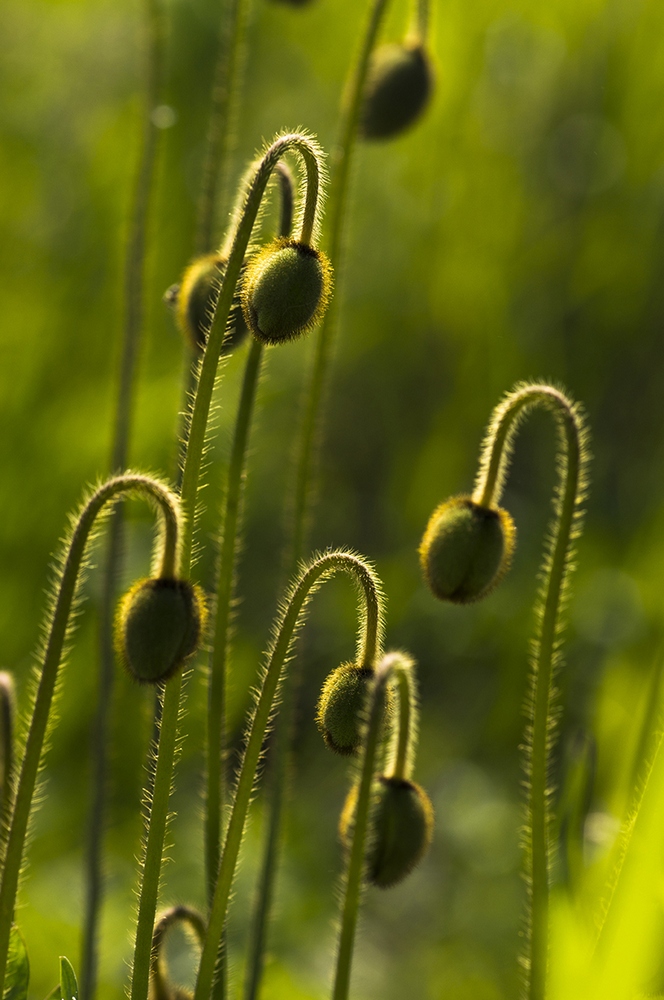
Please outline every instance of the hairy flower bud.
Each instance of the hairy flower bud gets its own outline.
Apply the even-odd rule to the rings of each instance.
[[[374,677],[373,671],[366,668],[358,667],[355,663],[347,662],[335,669],[326,679],[317,706],[316,721],[327,746],[336,753],[346,756],[355,755],[361,746],[365,707],[368,693]],[[385,692],[384,724],[388,723],[393,707],[394,695],[389,687]]]
[[[360,127],[363,136],[368,139],[387,139],[399,134],[415,123],[424,110],[432,94],[434,78],[430,60],[421,44],[386,44],[379,47],[373,54],[368,72],[361,115]]]
[[[501,579],[509,567],[515,544],[515,529],[511,516],[501,508],[484,507],[467,496],[459,496],[444,502],[432,514],[423,537],[419,551],[422,570],[430,588],[436,597],[456,603],[468,603],[486,596]]]
[[[419,862],[430,845],[433,829],[433,807],[427,794],[420,786],[406,779],[381,774],[374,783],[374,803],[371,815],[371,827],[366,855],[366,877],[369,882],[381,888],[387,888],[403,880]],[[349,791],[340,821],[340,838],[346,847],[350,847],[358,790],[357,784]]]
[[[227,259],[218,253],[210,253],[196,259],[186,268],[180,285],[172,285],[164,295],[164,299],[169,306],[175,310],[178,328],[194,349],[204,350],[206,337],[227,264]],[[224,338],[221,351],[222,355],[228,354],[244,340],[248,332],[238,295],[235,297],[230,315],[229,324],[230,332]]]
[[[307,244],[280,237],[265,246],[248,261],[243,285],[242,304],[247,325],[258,339],[270,344],[285,342],[304,334],[316,325],[326,309],[331,290],[331,267],[325,255]]]
[[[142,683],[159,683],[172,677],[198,649],[204,629],[206,614],[205,602],[201,590],[189,581],[169,578],[141,579],[129,590],[120,603],[116,617],[115,640],[117,653],[133,677]]]

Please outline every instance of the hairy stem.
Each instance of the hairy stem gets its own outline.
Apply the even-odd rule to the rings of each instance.
[[[581,506],[585,493],[588,455],[585,428],[578,410],[561,391],[546,385],[528,385],[516,388],[496,410],[488,434],[473,499],[485,506],[497,505],[502,491],[517,427],[524,415],[535,406],[551,411],[556,419],[560,440],[558,466],[560,481],[555,500],[556,517],[545,556],[533,657],[526,737],[526,768],[528,788],[526,840],[526,873],[529,891],[529,914],[526,962],[528,1000],[544,1000],[546,992],[549,940],[549,888],[552,846],[549,775],[555,723],[552,707],[554,692],[554,672],[558,664],[558,645],[562,629],[561,618],[570,571],[572,546],[581,529]]]
[[[360,623],[358,660],[363,663],[371,650],[377,651],[382,637],[382,601],[379,583],[373,572],[363,560],[347,552],[333,552],[319,557],[308,565],[292,588],[285,606],[278,620],[272,645],[249,731],[224,843],[224,847],[196,984],[194,1000],[207,1000],[212,990],[218,950],[225,924],[229,900],[249,806],[254,787],[263,742],[272,714],[282,672],[291,652],[294,637],[303,622],[305,607],[310,597],[324,579],[340,571],[350,574],[356,581],[362,594],[364,612]]]
[[[35,785],[61,660],[70,627],[70,612],[75,598],[86,545],[97,516],[106,505],[128,495],[137,495],[158,506],[164,526],[164,550],[169,547],[178,548],[180,519],[177,499],[165,485],[149,477],[133,473],[110,479],[93,493],[80,512],[69,541],[59,577],[48,629],[39,682],[15,797],[0,890],[0,996],[3,991],[10,932],[20,871]]]

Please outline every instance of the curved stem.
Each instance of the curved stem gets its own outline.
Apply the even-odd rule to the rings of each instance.
[[[220,186],[223,195],[227,180],[235,114],[243,59],[250,4],[249,0],[227,0],[221,20],[219,46],[213,86],[198,213],[196,241],[196,253],[200,254],[209,253],[215,242],[214,231],[219,209],[217,192]]]
[[[545,555],[532,666],[531,687],[527,705],[526,758],[528,790],[526,842],[526,874],[529,890],[529,923],[526,960],[528,1000],[545,1000],[548,958],[549,884],[552,845],[550,808],[549,768],[555,721],[552,705],[554,693],[553,678],[558,662],[558,645],[562,629],[561,618],[571,566],[572,544],[581,531],[581,505],[585,495],[588,457],[585,426],[578,410],[561,391],[546,385],[519,386],[496,410],[487,435],[474,496],[475,501],[486,506],[499,504],[517,427],[525,414],[534,407],[542,407],[553,413],[559,430],[560,444],[558,463],[560,482],[555,499],[556,520]]]
[[[135,186],[125,268],[124,294],[125,310],[121,364],[110,472],[116,473],[127,467],[143,316],[145,247],[160,133],[152,121],[152,113],[159,102],[165,41],[164,17],[159,0],[145,0],[147,46],[146,59],[146,83],[142,130],[142,144]],[[123,506],[117,506],[113,512],[109,529],[100,612],[99,656],[100,670],[98,697],[91,742],[92,766],[92,800],[86,857],[87,882],[83,926],[80,986],[81,1000],[91,1000],[96,991],[98,930],[102,891],[102,850],[107,778],[107,745],[114,673],[113,611],[122,552]]]
[[[333,1000],[347,1000],[348,994],[365,859],[365,847],[372,793],[372,786],[380,735],[386,686],[391,677],[396,677],[402,693],[401,675],[410,673],[411,663],[403,654],[391,652],[385,655],[377,667],[369,705],[367,729],[365,735],[360,780],[353,826],[353,838],[343,885],[343,899],[334,984],[332,996]],[[408,681],[406,677],[405,684],[408,692]]]
[[[414,762],[414,746],[416,738],[416,703],[411,664],[409,660],[402,657],[405,666],[396,673],[396,679],[399,696],[399,719],[394,759],[389,769],[390,776],[404,780],[410,779]]]
[[[290,150],[301,154],[307,173],[307,192],[300,239],[306,241],[317,217],[320,177],[319,159],[322,155],[318,145],[311,139],[296,132],[279,137],[269,148],[254,169],[234,230],[234,236],[212,326],[208,336],[206,348],[198,373],[198,384],[188,426],[186,456],[184,462],[181,497],[186,524],[184,536],[182,562],[184,574],[188,574],[192,556],[193,524],[201,465],[209,413],[221,347],[237,281],[260,205],[267,183],[279,160]]]
[[[263,356],[263,344],[257,340],[252,340],[246,364],[231,453],[222,521],[215,625],[209,665],[206,814],[205,819],[205,849],[208,901],[211,902],[219,864],[222,807],[224,796],[223,766],[226,734],[226,676],[230,639],[230,629],[237,543],[241,518],[241,505],[248,444],[256,393]],[[294,201],[294,181],[290,171],[281,161],[274,169],[280,192],[280,212],[279,235],[288,236],[291,231]]]
[[[358,557],[346,552],[333,552],[319,557],[306,567],[293,587],[275,628],[274,637],[248,735],[226,834],[219,874],[212,903],[206,939],[203,947],[194,1000],[208,1000],[213,986],[216,958],[226,919],[228,904],[248,810],[256,779],[263,741],[269,725],[283,669],[289,657],[295,635],[303,622],[305,607],[314,592],[324,579],[340,571],[350,574],[360,587],[366,614],[361,618],[359,634],[359,658],[364,661],[368,651],[379,649],[382,636],[382,599],[379,581],[368,565]],[[376,617],[368,610],[374,607],[379,608]]]
[[[191,570],[196,507],[200,474],[210,408],[221,348],[240,270],[267,183],[281,158],[292,150],[302,156],[307,172],[307,199],[304,215],[315,219],[318,205],[320,171],[318,161],[322,154],[314,140],[297,133],[290,133],[277,139],[257,163],[249,180],[242,208],[237,214],[232,244],[215,314],[198,371],[198,384],[189,420],[180,499],[184,525],[178,575],[187,579]],[[156,768],[139,896],[139,909],[135,943],[131,993],[132,1000],[145,1000],[148,993],[151,938],[156,908],[177,736],[182,678],[179,674],[165,687]]]
[[[173,1000],[179,993],[169,989],[168,977],[165,960],[163,954],[163,944],[166,933],[172,926],[179,923],[188,926],[194,934],[200,946],[204,937],[205,923],[200,913],[192,908],[184,905],[177,905],[164,912],[155,924],[152,940],[152,952],[150,976],[151,980],[151,995],[154,1000]]]
[[[177,498],[165,485],[149,477],[136,474],[128,474],[109,480],[95,491],[80,512],[69,541],[59,577],[43,656],[42,667],[15,797],[0,890],[0,996],[3,989],[7,960],[9,937],[31,805],[62,654],[70,629],[70,612],[75,598],[86,545],[98,515],[106,505],[128,495],[137,495],[158,506],[165,527],[163,547],[178,546],[180,521]]]

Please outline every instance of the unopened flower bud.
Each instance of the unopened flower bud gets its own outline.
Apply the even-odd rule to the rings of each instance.
[[[430,98],[433,88],[433,73],[429,57],[421,44],[386,44],[379,47],[373,54],[368,72],[360,123],[362,135],[368,139],[387,139],[399,134],[411,126],[420,117]]]
[[[432,514],[423,537],[419,551],[422,570],[431,590],[436,597],[456,603],[469,603],[486,596],[501,579],[509,567],[513,553],[516,533],[511,516],[502,508],[483,507],[468,496],[459,496],[444,502]]]
[[[164,295],[164,301],[176,311],[177,324],[182,334],[196,350],[204,350],[207,335],[227,264],[227,259],[218,253],[210,253],[196,259],[186,268],[180,285],[171,285]],[[228,354],[244,340],[248,332],[238,295],[232,305],[228,326],[230,331],[224,338],[221,351],[222,355]]]
[[[374,803],[371,815],[371,826],[366,855],[366,877],[369,882],[381,888],[387,888],[403,880],[419,862],[430,845],[433,829],[433,807],[427,794],[420,786],[406,779],[380,775],[374,785]],[[340,822],[340,837],[346,847],[350,847],[358,791],[356,784],[348,794]]]
[[[258,339],[270,344],[285,342],[304,334],[316,325],[326,309],[331,290],[331,267],[325,255],[307,244],[286,238],[277,238],[259,251],[248,261],[243,285],[242,304],[247,325]]]
[[[350,661],[335,669],[327,678],[322,689],[317,708],[316,721],[327,746],[340,755],[348,756],[357,754],[361,745],[368,693],[372,684],[374,675],[372,670],[360,667]],[[394,697],[390,687],[385,691],[383,726],[388,724],[393,708]]]
[[[204,628],[206,613],[205,602],[200,588],[188,581],[169,578],[156,578],[139,580],[128,592],[120,603],[116,619],[115,642],[118,654],[133,677],[141,683],[159,683],[172,677],[198,650]]]

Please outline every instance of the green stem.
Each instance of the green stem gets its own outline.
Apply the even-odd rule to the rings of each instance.
[[[427,39],[430,22],[430,0],[417,0],[413,36],[413,40],[420,45],[424,45]]]
[[[399,695],[399,721],[395,755],[391,770],[391,776],[405,780],[409,778],[413,767],[414,723],[415,716],[414,707],[414,693],[412,689],[412,673],[410,669],[403,669],[398,671],[396,676]]]
[[[222,343],[240,271],[266,186],[280,159],[290,151],[297,152],[303,159],[307,173],[307,187],[303,226],[304,233],[308,217],[315,221],[318,205],[321,151],[315,141],[297,132],[279,137],[257,163],[249,180],[243,205],[237,214],[232,244],[215,314],[198,371],[198,384],[189,421],[180,500],[184,522],[182,546],[179,562],[179,575],[187,579],[191,570],[196,508],[200,474],[210,408]],[[139,900],[139,911],[135,943],[131,995],[132,1000],[145,1000],[148,994],[151,940],[156,909],[177,734],[177,725],[180,707],[181,677],[176,677],[167,685],[164,697],[155,777]]]
[[[197,255],[210,252],[215,242],[214,231],[219,209],[217,192],[221,186],[222,195],[226,187],[236,108],[250,6],[249,0],[228,0],[221,19],[219,46],[213,87],[198,214],[196,245]]]
[[[152,113],[159,102],[164,54],[164,19],[159,0],[146,0],[145,11],[147,24],[146,83],[142,130],[142,144],[134,192],[125,268],[124,292],[125,308],[122,353],[111,463],[111,472],[116,473],[127,467],[143,315],[145,246],[160,132],[152,122]],[[123,511],[118,505],[113,512],[110,524],[100,612],[100,670],[98,699],[92,738],[92,799],[86,859],[87,881],[82,946],[80,989],[81,1000],[91,1000],[96,991],[99,923],[103,884],[101,864],[107,777],[107,744],[114,669],[113,632],[113,611],[122,552]]]
[[[558,645],[562,630],[561,617],[571,565],[571,547],[581,528],[581,508],[586,486],[586,468],[588,457],[584,424],[578,410],[561,391],[546,385],[527,385],[516,389],[496,410],[488,432],[474,497],[483,506],[498,505],[517,428],[524,415],[534,407],[543,407],[553,413],[559,430],[560,444],[558,463],[560,481],[555,500],[556,521],[545,555],[533,658],[526,738],[528,797],[527,810],[526,873],[529,891],[529,922],[526,960],[528,1000],[544,1000],[546,994],[549,924],[549,886],[552,848],[549,777],[550,755],[554,737],[555,717],[552,710],[554,672],[558,664]]]
[[[0,890],[0,997],[3,992],[10,932],[27,828],[31,811],[32,800],[63,650],[70,631],[70,613],[76,593],[86,545],[97,516],[105,505],[127,495],[137,495],[158,506],[166,530],[164,545],[179,545],[179,521],[178,500],[166,486],[151,478],[136,474],[128,474],[109,480],[93,493],[80,512],[70,539],[59,577],[43,657],[41,673],[15,797]]]
[[[256,775],[263,743],[270,721],[283,669],[288,660],[295,635],[303,622],[305,606],[314,592],[324,579],[340,571],[350,574],[361,589],[365,614],[360,621],[358,660],[364,662],[370,650],[378,651],[382,636],[382,601],[379,582],[367,564],[356,556],[346,552],[332,552],[319,557],[307,566],[291,590],[274,632],[274,638],[249,731],[226,834],[219,873],[212,904],[206,938],[202,952],[194,1000],[207,1000],[212,991],[216,959],[226,919],[228,905],[249,806],[256,781]]]
[[[176,924],[183,924],[192,931],[199,946],[202,942],[205,930],[205,923],[200,913],[192,908],[184,905],[178,905],[169,909],[162,914],[155,924],[152,941],[151,978],[151,995],[154,1000],[172,1000],[176,994],[169,984],[165,959],[163,953],[164,938],[170,927]]]
[[[0,839],[4,845],[7,836],[13,798],[13,788],[15,776],[14,743],[14,722],[16,713],[14,683],[11,674],[3,671],[0,675],[0,736],[1,768],[2,782],[0,788]]]
[[[261,342],[253,339],[246,364],[232,447],[222,521],[215,626],[209,665],[207,793],[205,844],[208,902],[211,902],[219,864],[222,807],[224,796],[224,782],[223,767],[226,725],[226,677],[230,640],[230,627],[237,545],[241,515],[242,490],[245,473],[247,450],[257,387],[260,375],[263,351]],[[292,226],[294,198],[294,180],[289,169],[281,161],[274,169],[280,192],[280,212],[279,235],[288,236]]]
[[[188,425],[186,454],[184,462],[181,497],[187,527],[183,543],[183,564],[185,575],[189,572],[192,554],[193,524],[200,472],[212,395],[215,384],[220,351],[236,286],[253,227],[267,183],[279,160],[290,151],[298,152],[304,161],[307,174],[306,198],[300,237],[303,242],[308,242],[316,219],[319,199],[320,172],[319,161],[321,154],[318,146],[311,138],[292,132],[277,139],[258,162],[248,185],[243,206],[238,215],[232,244],[214,318],[198,373],[198,385]]]
[[[357,801],[353,825],[353,838],[343,885],[343,899],[334,984],[332,996],[333,1000],[347,1000],[365,861],[365,848],[372,794],[372,787],[380,738],[385,692],[388,681],[395,676],[399,679],[400,695],[404,690],[401,683],[401,675],[410,673],[410,661],[399,653],[389,653],[384,656],[376,669],[374,683],[371,693]],[[408,702],[408,680],[406,677],[406,697],[401,700]]]
[[[230,461],[221,537],[215,626],[209,668],[207,788],[205,848],[208,902],[212,900],[219,864],[222,805],[223,756],[225,740],[226,678],[238,528],[247,445],[263,352],[262,343],[252,340],[245,371]]]

